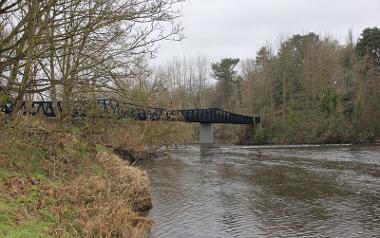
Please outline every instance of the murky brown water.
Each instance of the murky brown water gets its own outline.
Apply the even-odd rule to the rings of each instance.
[[[208,149],[202,149],[198,146],[181,146],[172,152],[170,158],[164,157],[154,161],[144,161],[141,166],[148,171],[151,181],[151,193],[154,207],[150,214],[156,224],[152,232],[152,237],[315,237],[380,237],[380,146],[304,146],[264,147],[218,146]]]

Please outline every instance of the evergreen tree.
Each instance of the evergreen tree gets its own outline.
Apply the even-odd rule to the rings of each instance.
[[[218,63],[212,64],[212,76],[218,81],[217,88],[216,97],[214,105],[218,107],[223,107],[227,109],[231,109],[232,107],[231,97],[233,93],[233,83],[237,81],[235,79],[237,72],[235,69],[240,60],[231,58],[224,58]]]
[[[361,57],[369,57],[378,66],[380,66],[380,28],[375,27],[373,28],[366,28],[361,35],[361,37],[358,41],[356,48],[357,54]]]

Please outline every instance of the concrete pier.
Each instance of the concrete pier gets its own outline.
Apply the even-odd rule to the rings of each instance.
[[[213,127],[212,123],[200,123],[200,136],[199,140],[200,144],[207,145],[213,144],[214,142],[213,131]]]

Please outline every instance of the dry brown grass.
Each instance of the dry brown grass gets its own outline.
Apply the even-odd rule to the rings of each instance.
[[[137,168],[130,166],[128,162],[122,160],[110,150],[98,144],[106,144],[110,147],[114,148],[133,145],[136,150],[143,150],[139,144],[133,144],[134,139],[140,127],[133,130],[129,127],[121,129],[122,136],[115,138],[116,134],[110,133],[110,128],[98,126],[96,130],[94,125],[85,124],[81,127],[71,124],[59,124],[55,121],[37,117],[31,118],[19,117],[0,125],[0,169],[7,174],[0,179],[0,201],[7,203],[21,199],[21,208],[16,210],[12,220],[16,226],[19,221],[41,216],[42,212],[47,210],[50,215],[54,217],[54,225],[50,227],[49,235],[58,236],[101,237],[145,237],[153,222],[145,216],[144,212],[152,208],[148,188],[149,182],[146,173]]]
[[[135,159],[146,158],[150,158],[156,151],[164,146],[170,146],[176,144],[190,142],[193,138],[193,130],[190,124],[186,123],[180,123],[160,121],[140,121],[118,120],[105,120],[99,119],[95,121],[84,120],[85,125],[82,131],[82,138],[85,138],[95,144],[99,144],[106,145],[107,147],[119,152],[127,152],[122,154],[126,154]]]

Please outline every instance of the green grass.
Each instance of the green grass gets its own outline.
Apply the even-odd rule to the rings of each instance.
[[[99,152],[110,152],[111,150],[105,146],[100,144],[97,144],[96,147],[96,151]]]
[[[49,233],[51,230],[52,226],[58,222],[47,210],[43,210],[31,214],[25,218],[17,218],[17,215],[22,214],[22,211],[26,211],[28,206],[35,204],[39,198],[39,189],[38,185],[32,185],[29,189],[28,193],[24,195],[10,200],[0,197],[0,238],[47,238],[52,237]],[[46,180],[42,169],[39,162],[46,156],[46,152],[36,149],[32,151],[28,151],[29,154],[31,173],[35,179]],[[5,168],[0,168],[0,182],[4,181],[12,177],[18,177],[21,179],[26,179],[27,173],[16,172]]]
[[[42,166],[44,160],[48,159],[50,153],[44,148],[40,148],[39,146],[33,147],[22,145],[23,141],[16,141],[16,147],[9,150],[5,155],[9,161],[16,161],[24,166],[24,170],[18,171],[13,168],[0,167],[0,182],[3,182],[10,178],[16,177],[26,181],[31,178],[39,181],[38,185],[28,185],[28,192],[24,195],[10,199],[6,199],[0,195],[0,238],[42,238],[57,237],[50,234],[53,229],[54,225],[59,224],[59,219],[53,214],[48,211],[46,207],[55,202],[50,199],[44,200],[44,208],[30,212],[29,208],[38,203],[41,189],[40,187],[42,183],[47,184],[52,187],[59,187],[62,180],[53,180],[48,178]],[[79,155],[84,160],[92,160],[90,146],[78,142],[65,147],[66,154],[71,155]],[[68,201],[62,217],[71,223],[71,227],[75,226],[75,219],[78,214],[78,209],[74,206],[70,205]],[[61,232],[60,237],[76,237],[76,230],[69,229]],[[105,174],[104,169],[100,165],[94,164],[89,168],[96,174]],[[28,138],[32,145],[40,142],[37,140]],[[25,210],[28,215],[24,217],[19,217]],[[79,167],[78,170],[85,169]]]
[[[10,177],[23,177],[23,174],[19,172],[11,171],[7,170],[3,168],[0,168],[0,181],[2,181]]]
[[[53,219],[45,214],[44,216],[32,217],[29,219],[21,221],[23,222],[17,221],[15,214],[23,207],[22,203],[13,201],[9,205],[8,203],[0,200],[0,237],[9,238],[36,238],[51,237],[48,232],[55,223]]]
[[[8,238],[44,238],[53,237],[47,233],[53,224],[48,222],[46,222],[36,219],[30,219],[32,220],[25,221],[15,226],[4,224],[0,224],[0,233],[1,237]]]

